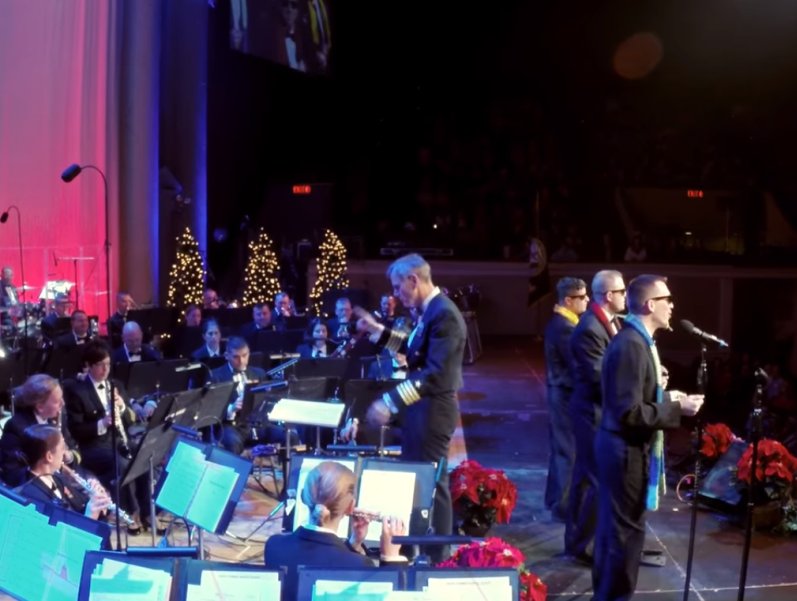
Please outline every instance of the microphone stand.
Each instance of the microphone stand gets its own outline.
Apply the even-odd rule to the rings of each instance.
[[[698,508],[698,499],[701,464],[701,456],[700,451],[703,429],[702,420],[698,411],[696,418],[695,428],[697,449],[695,461],[693,488],[691,505],[689,539],[683,597],[683,601],[688,601],[690,589],[692,568],[693,564]],[[705,344],[701,342],[700,361],[697,374],[697,393],[705,394],[707,387],[707,379],[708,375],[706,355],[707,350]]]
[[[121,550],[121,540],[120,509],[121,501],[120,492],[121,488],[119,468],[119,461],[117,443],[116,410],[113,385],[110,379],[107,379],[108,387],[111,423],[111,439],[113,455],[114,487],[114,493],[116,497],[116,510],[115,514],[117,547],[116,548],[117,552]]]
[[[758,448],[761,437],[763,409],[762,405],[763,393],[763,382],[765,378],[760,369],[755,372],[756,384],[750,420],[750,439],[752,447],[750,485],[748,489],[745,523],[745,530],[737,600],[742,601],[744,600],[749,557],[751,547],[754,509],[755,505],[755,490],[758,483],[756,475],[758,456]]]
[[[28,345],[28,319],[26,301],[26,283],[24,267],[24,259],[21,222],[21,214],[19,208],[15,205],[10,205],[0,218],[0,223],[6,223],[9,214],[12,210],[16,211],[18,224],[17,232],[18,236],[18,245],[20,265],[20,275],[22,282],[22,293],[21,298],[23,325],[23,371],[26,378],[29,374]]]

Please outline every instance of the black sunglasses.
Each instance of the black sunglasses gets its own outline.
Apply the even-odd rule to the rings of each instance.
[[[664,300],[669,303],[673,303],[673,296],[671,295],[667,295],[663,296],[653,297],[649,299],[655,301]]]
[[[567,298],[577,299],[582,300],[586,299],[588,296],[587,294],[584,294],[580,295],[567,295]]]

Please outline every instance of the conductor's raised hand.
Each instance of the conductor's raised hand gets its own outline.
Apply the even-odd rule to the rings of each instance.
[[[392,415],[389,409],[383,400],[377,398],[371,405],[368,410],[366,417],[369,424],[375,427],[380,427],[388,424]]]
[[[357,319],[357,330],[360,332],[364,332],[370,335],[381,331],[383,326],[377,322],[371,313],[359,306],[355,306],[352,310]]]

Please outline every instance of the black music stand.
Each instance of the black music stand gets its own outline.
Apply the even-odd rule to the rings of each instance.
[[[76,349],[54,348],[47,362],[46,373],[54,377],[62,380],[65,378],[73,377],[78,373],[82,371],[83,364],[82,357],[82,348]]]
[[[342,358],[311,358],[309,359],[302,359],[293,367],[295,376],[299,379],[323,377],[343,379],[351,360]]]

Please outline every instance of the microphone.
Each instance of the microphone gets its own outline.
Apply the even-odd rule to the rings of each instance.
[[[62,172],[61,177],[62,180],[67,183],[71,182],[75,177],[81,173],[82,169],[78,164],[71,164]]]
[[[706,332],[698,328],[689,320],[681,320],[680,323],[683,329],[689,333],[698,337],[703,340],[713,342],[722,348],[726,348],[729,346],[727,342],[712,334]]]

